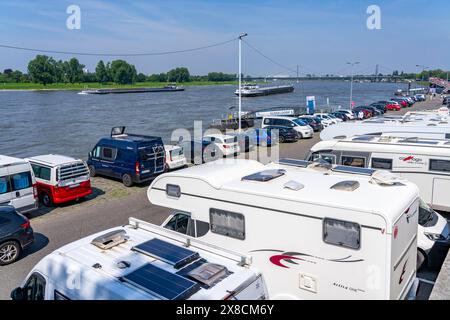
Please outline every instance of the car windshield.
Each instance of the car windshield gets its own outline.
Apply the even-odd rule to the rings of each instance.
[[[307,125],[303,120],[299,119],[293,119],[292,121],[296,123],[297,125],[301,126],[305,126]]]
[[[426,224],[429,221],[433,219],[436,214],[434,210],[430,207],[421,199],[420,198],[419,211],[419,224],[422,225]]]

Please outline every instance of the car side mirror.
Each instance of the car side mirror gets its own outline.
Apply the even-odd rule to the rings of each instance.
[[[88,156],[91,158],[92,156],[92,152],[93,151],[89,152]]]
[[[21,301],[25,300],[24,288],[18,287],[12,291],[10,296],[12,300],[17,301]]]

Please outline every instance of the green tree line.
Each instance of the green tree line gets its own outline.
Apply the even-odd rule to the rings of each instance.
[[[5,69],[3,73],[0,73],[0,83],[37,83],[45,85],[55,83],[90,83],[94,82],[103,83],[130,84],[137,82],[178,82],[180,83],[194,81],[210,81],[219,82],[236,80],[236,74],[228,74],[220,72],[211,72],[205,76],[192,76],[187,67],[178,67],[171,70],[166,73],[152,74],[146,75],[142,73],[138,73],[135,66],[123,60],[115,60],[106,63],[101,60],[96,64],[95,72],[88,72],[84,65],[79,62],[77,58],[72,58],[66,61],[58,60],[45,55],[38,55],[28,63],[27,74],[17,70]]]

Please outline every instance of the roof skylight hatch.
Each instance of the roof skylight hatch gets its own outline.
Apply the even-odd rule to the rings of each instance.
[[[282,176],[286,174],[286,170],[280,169],[272,169],[270,170],[265,170],[252,174],[245,176],[240,180],[245,181],[250,181],[267,182],[274,179]]]
[[[360,184],[358,181],[346,180],[347,181],[342,181],[337,183],[330,187],[330,189],[338,190],[343,191],[349,191],[351,192],[359,188]]]

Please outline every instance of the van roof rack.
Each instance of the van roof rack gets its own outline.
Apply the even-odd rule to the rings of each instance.
[[[111,130],[111,138],[116,139],[126,139],[134,141],[158,139],[160,137],[146,135],[136,134],[125,133],[126,127],[124,126],[116,126],[118,127],[113,127]]]

